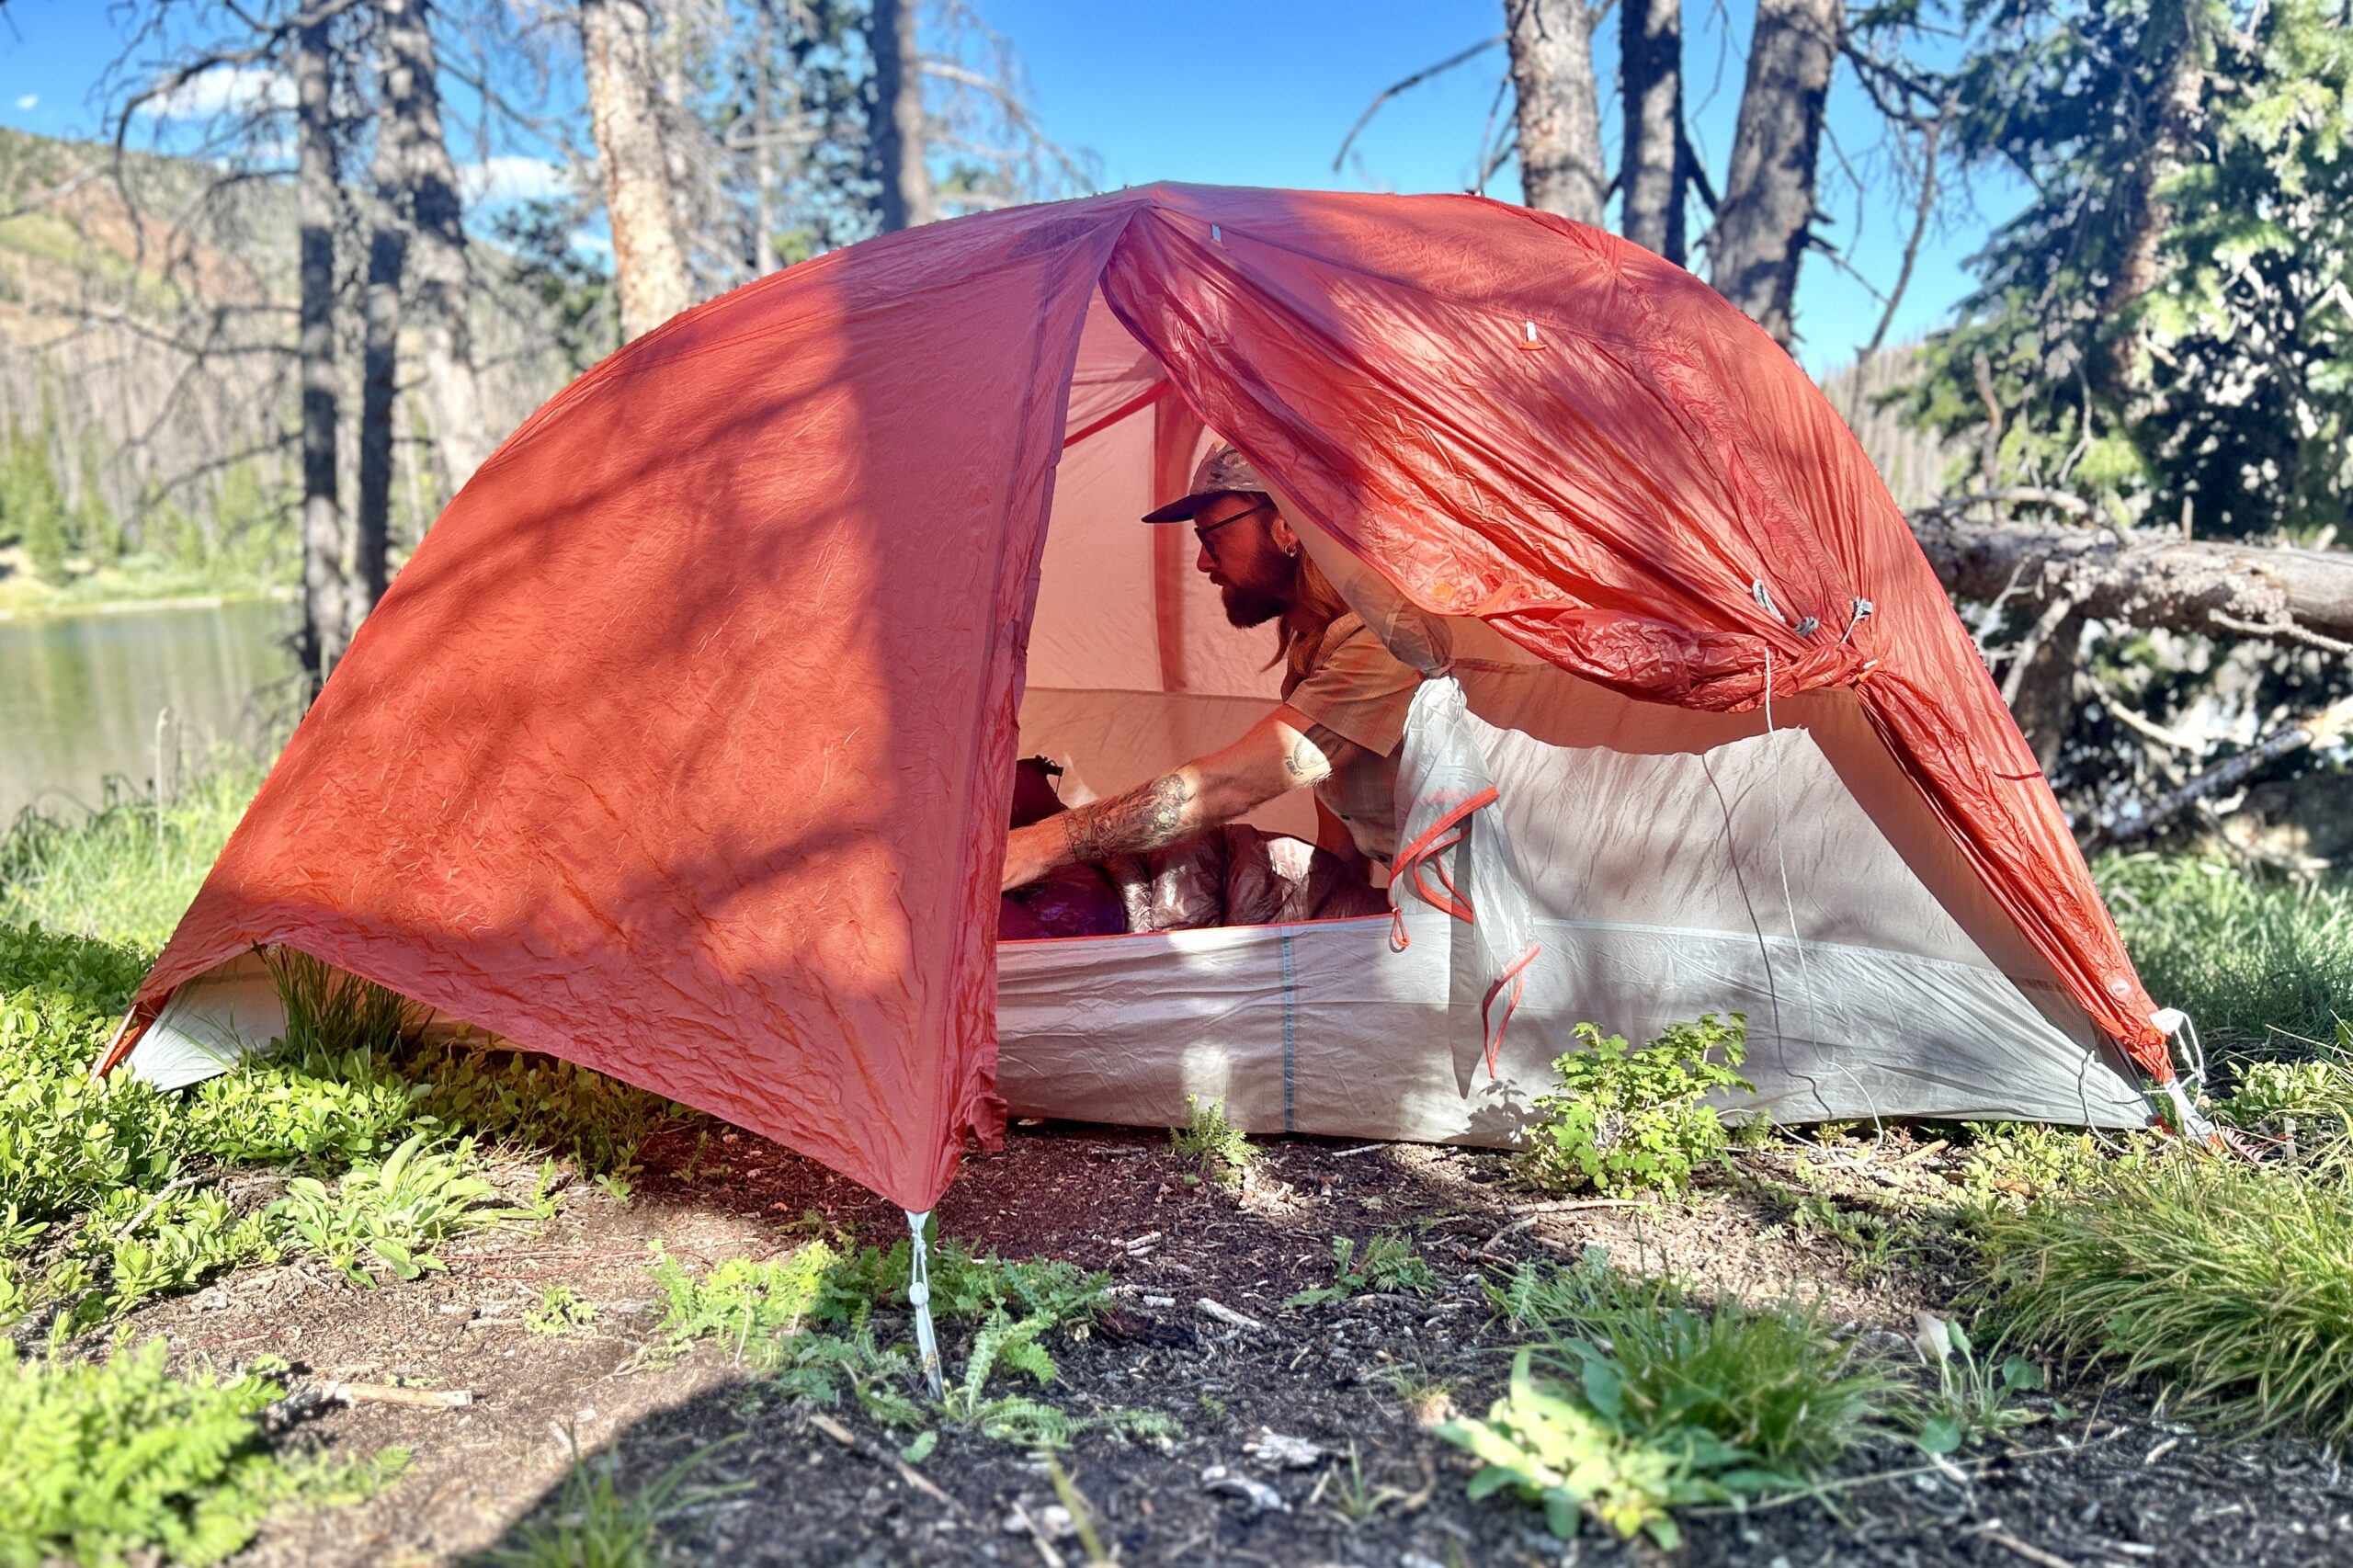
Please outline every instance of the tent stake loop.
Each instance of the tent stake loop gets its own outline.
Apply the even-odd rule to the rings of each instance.
[[[942,1398],[944,1392],[939,1356],[930,1302],[927,1250],[925,1230],[930,1212],[906,1211],[912,1236],[908,1300],[913,1310],[917,1346],[926,1384],[932,1398]]]

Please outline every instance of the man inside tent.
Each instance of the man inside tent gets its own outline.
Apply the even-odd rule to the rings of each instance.
[[[1200,543],[1195,566],[1220,588],[1228,619],[1238,628],[1277,622],[1283,700],[1236,741],[1120,795],[1052,815],[1009,834],[1002,886],[1007,891],[1026,886],[1063,867],[1155,851],[1245,815],[1294,788],[1313,787],[1319,804],[1319,846],[1365,864],[1390,861],[1398,850],[1393,797],[1402,733],[1419,673],[1392,656],[1310,560],[1263,479],[1235,448],[1226,447],[1202,460],[1189,494],[1147,515],[1146,523],[1191,522]]]

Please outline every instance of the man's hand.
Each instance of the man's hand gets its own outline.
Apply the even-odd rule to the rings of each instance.
[[[1001,889],[1008,892],[1036,881],[1066,863],[1100,861],[1120,854],[1148,852],[1243,815],[1292,789],[1317,784],[1348,761],[1358,748],[1285,705],[1275,710],[1233,744],[1118,796],[1051,817],[1009,834]]]

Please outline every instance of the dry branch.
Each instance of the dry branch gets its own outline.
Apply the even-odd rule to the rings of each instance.
[[[1960,598],[1992,601],[2012,586],[2039,603],[2072,597],[2089,618],[2139,627],[2211,634],[2217,629],[2297,642],[2353,639],[2353,552],[2192,540],[2154,531],[2088,528],[2019,518],[1983,521],[1964,517],[1965,510],[1987,500],[2031,502],[2090,513],[2090,505],[2060,493],[2009,491],[1988,496],[1966,496],[1915,510],[1910,518],[1913,532],[1945,587]]]

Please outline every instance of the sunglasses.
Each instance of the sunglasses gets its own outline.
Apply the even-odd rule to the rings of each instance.
[[[1205,548],[1213,548],[1211,544],[1210,536],[1220,528],[1267,509],[1272,503],[1267,500],[1263,500],[1257,504],[1206,526],[1197,526],[1195,530],[1199,542]]]

